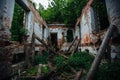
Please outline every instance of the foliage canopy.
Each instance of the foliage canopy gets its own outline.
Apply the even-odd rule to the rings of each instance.
[[[74,25],[75,24],[78,17],[80,16],[81,12],[87,1],[88,0],[53,0],[49,6],[46,10],[42,7],[41,6],[43,5],[40,4],[39,10],[38,10],[41,15],[48,23],[55,22],[63,23],[68,24],[73,24]]]
[[[89,0],[53,0],[47,9],[45,10],[41,4],[40,5],[38,10],[41,16],[49,23],[57,22],[66,24],[70,24],[75,25],[76,22],[78,17],[81,15],[82,10],[86,4]],[[108,23],[107,12],[105,2],[106,1],[94,1],[92,5],[91,5],[93,8],[95,12],[97,12],[100,19],[99,18],[101,29],[104,29],[105,26],[108,26],[109,22]]]

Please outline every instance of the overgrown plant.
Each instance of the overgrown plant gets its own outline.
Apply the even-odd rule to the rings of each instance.
[[[50,23],[55,22],[57,22],[62,23],[75,25],[77,19],[80,15],[83,8],[87,2],[89,0],[53,0],[50,4],[48,8],[46,9],[43,8],[42,5],[40,5],[39,10],[38,10],[40,14],[46,21]]]
[[[20,30],[20,34],[24,36],[26,36],[28,32],[28,30],[24,27],[23,26]]]
[[[64,71],[69,71],[70,70],[70,66],[71,67],[78,71],[79,70],[81,69],[79,68],[83,68],[88,71],[93,61],[94,57],[94,56],[89,54],[85,52],[76,52],[78,53],[74,53],[72,57],[71,55],[68,59],[64,59],[62,56],[58,56],[55,58],[56,64],[56,66],[59,67],[63,66],[65,63],[66,65],[63,70]]]
[[[94,79],[95,80],[120,80],[120,75],[119,77],[120,73],[120,63],[118,62],[113,62],[111,63],[107,63],[101,64],[97,72],[96,71],[96,75]]]
[[[47,60],[48,56],[49,55],[47,51],[42,51],[44,52],[40,55],[35,55],[35,56],[34,60],[35,58],[34,63],[35,65],[42,64],[47,64]]]
[[[22,42],[22,38],[21,31],[20,31],[23,26],[23,23],[24,11],[17,3],[15,3],[14,14],[12,23],[11,30],[10,30],[12,34],[11,36],[11,40],[16,41]]]

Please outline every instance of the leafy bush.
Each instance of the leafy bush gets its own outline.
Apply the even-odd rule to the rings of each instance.
[[[27,74],[27,76],[34,76],[37,72],[37,67],[30,67],[32,68],[28,69]]]
[[[105,63],[100,65],[98,72],[97,72],[95,77],[94,80],[120,80],[120,75],[119,77],[120,73],[120,63],[116,62],[112,62],[114,63]]]
[[[36,55],[34,59],[35,59],[34,62],[35,65],[42,64],[47,64],[48,53],[49,52],[45,51],[41,54],[43,55]]]
[[[49,68],[45,65],[43,65],[41,69],[42,74],[44,74],[48,72],[49,70]]]
[[[33,66],[35,67],[30,67],[32,68],[28,69],[27,74],[27,76],[32,77],[30,76],[35,76],[36,75],[38,71],[38,67],[37,66]],[[42,65],[41,71],[41,75],[43,75],[49,71],[49,69],[46,65]]]
[[[65,63],[63,63],[65,59],[63,58],[65,57],[60,56],[56,56],[55,59],[55,63],[58,68],[62,67],[64,64]]]
[[[92,63],[93,62],[94,56],[91,55],[87,53],[84,52],[78,52],[73,54],[73,56],[71,56],[68,59],[65,60],[62,56],[58,56],[55,58],[55,62],[56,62],[55,64],[56,64],[57,67],[62,67],[64,65],[64,63],[66,63],[66,66],[64,68],[63,71],[67,71],[67,72],[70,71],[70,67],[73,67],[74,69],[76,69],[76,70],[80,70],[80,68],[83,68],[86,69],[88,71]],[[63,63],[63,62],[65,62]]]
[[[93,61],[94,58],[95,57],[85,52],[76,52],[78,53],[74,53],[73,56],[69,57],[67,61],[68,65],[69,65],[75,68],[76,69],[85,68],[83,69],[89,70],[90,67]]]
[[[12,35],[11,36],[11,40],[16,41],[22,42],[22,36],[24,35],[21,35],[20,31],[23,26],[24,10],[16,3],[15,4],[14,12],[13,19],[10,31],[11,31]]]

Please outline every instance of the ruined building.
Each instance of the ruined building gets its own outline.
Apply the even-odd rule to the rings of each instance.
[[[0,7],[0,80],[3,79],[9,78],[18,72],[18,67],[20,67],[19,64],[11,66],[13,64],[11,63],[13,59],[12,59],[14,54],[18,53],[18,54],[25,50],[28,50],[28,48],[26,47],[25,46],[30,45],[32,44],[33,33],[37,35],[40,38],[44,40],[46,40],[48,36],[47,30],[48,30],[47,24],[46,23],[39,14],[32,4],[29,0],[1,0],[0,3],[1,4]],[[13,43],[10,39],[11,34],[10,31],[12,21],[14,12],[14,7],[15,1],[18,5],[19,3],[19,6],[23,8],[24,12],[24,19],[23,24],[26,29],[28,29],[28,33],[27,36],[28,34],[27,40],[25,40],[26,45],[25,44],[24,48],[24,49],[19,46],[18,45]],[[36,39],[35,44],[39,44],[40,46],[41,42],[40,44]],[[15,70],[12,71],[12,66]],[[35,49],[36,48],[35,50],[38,49],[36,45]],[[27,51],[23,52],[25,53],[29,52]],[[45,37],[42,37],[43,36]],[[21,66],[22,68],[22,65]]]
[[[46,44],[49,42],[48,40],[51,35],[51,42],[54,43],[53,41],[55,41],[55,46],[58,46],[59,50],[61,48],[65,41],[66,43],[67,41],[67,32],[69,33],[70,32],[74,38],[73,34],[74,30],[71,28],[70,30],[68,27],[67,29],[65,24],[60,25],[58,24],[53,25],[51,24],[47,25],[46,23],[39,14],[35,8],[29,0],[2,0],[4,1],[0,1],[0,37],[0,73],[0,79],[8,79],[17,73],[19,72],[17,71],[22,71],[24,66],[24,63],[28,64],[28,65],[30,64],[26,63],[28,56],[32,54],[33,55],[35,55],[36,50],[37,52],[43,50],[43,48],[45,49],[42,44]],[[20,44],[10,40],[11,35],[10,30],[12,23],[14,11],[15,2],[16,3],[24,10],[24,17],[23,24],[24,28],[28,30],[28,32],[26,36],[24,36],[23,43],[23,45]],[[34,38],[34,35],[37,36],[38,40],[39,38],[41,42]],[[16,54],[17,58],[16,57],[14,62],[13,60],[14,54],[15,56]],[[68,42],[71,42],[73,38],[69,41]],[[20,60],[16,59],[18,58],[22,60]],[[69,39],[70,37],[70,36],[68,37]],[[23,56],[27,55],[26,56],[26,57]],[[14,63],[14,64],[12,63],[13,61]],[[55,40],[54,38],[55,36]],[[24,61],[25,59],[25,62]]]
[[[99,49],[104,37],[105,37],[105,35],[109,26],[110,22],[109,15],[107,18],[108,12],[107,14],[107,9],[101,7],[101,6],[106,7],[105,2],[106,1],[101,1],[101,4],[99,4],[99,8],[94,7],[95,3],[94,1],[90,0],[83,9],[82,12],[81,16],[78,19],[75,26],[75,35],[78,36],[78,37],[81,41],[80,45],[79,45],[82,51],[89,50],[89,52],[94,54],[96,55]],[[116,43],[115,43],[111,41],[110,42],[108,49],[107,48],[108,53],[111,53],[112,58],[115,55],[120,52],[119,46],[115,46],[117,47],[115,48],[114,44],[116,44],[118,43],[119,45],[119,41]],[[106,17],[101,16],[102,14],[100,13],[103,13]],[[100,3],[99,0],[98,3]],[[97,4],[97,1],[96,2]]]
[[[24,53],[27,57],[30,55],[35,55],[35,51],[39,52],[47,48],[52,51],[52,48],[58,48],[54,51],[60,50],[63,51],[67,51],[69,47],[75,40],[76,42],[72,49],[74,50],[74,49],[83,51],[87,51],[96,55],[104,39],[106,33],[108,33],[107,30],[108,30],[110,25],[109,24],[117,26],[117,30],[113,31],[112,30],[113,35],[109,42],[109,43],[106,50],[104,51],[107,53],[111,53],[111,57],[114,58],[120,58],[120,36],[119,38],[120,33],[119,26],[120,26],[119,21],[120,16],[119,15],[120,11],[119,10],[120,8],[117,9],[116,13],[110,9],[109,8],[111,7],[107,7],[110,5],[114,7],[112,4],[117,4],[118,7],[117,1],[120,2],[120,1],[117,0],[112,3],[107,0],[106,0],[107,6],[106,14],[105,15],[109,14],[108,18],[103,19],[100,15],[96,8],[94,6],[94,2],[91,0],[87,3],[87,5],[83,8],[81,16],[78,19],[76,23],[75,27],[69,28],[70,25],[60,24],[47,24],[42,18],[29,0],[0,0],[0,80],[4,79],[8,79],[12,77],[17,73],[21,71],[22,71],[23,67],[25,68],[25,66],[19,64],[23,64],[25,63],[29,65],[27,62],[27,58],[26,58],[21,62],[16,64],[12,64],[13,59],[13,55],[21,53]],[[23,45],[20,45],[10,40],[11,35],[10,30],[12,23],[14,11],[14,7],[15,1],[24,11],[24,19],[23,24],[24,26],[28,31],[27,35],[23,37]],[[53,47],[47,47],[52,44]],[[115,9],[117,8],[112,8]],[[51,44],[48,43],[50,42]]]

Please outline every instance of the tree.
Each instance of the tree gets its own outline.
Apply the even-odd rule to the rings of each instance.
[[[44,9],[42,10],[40,9],[38,10],[43,18],[49,23],[54,22],[58,22],[68,24],[73,24],[74,25],[75,24],[78,17],[80,16],[81,12],[87,1],[88,0],[80,0],[82,1],[78,0],[53,0],[49,6],[50,7],[45,10]]]
[[[11,30],[12,36],[11,34],[11,39],[15,41],[20,41],[21,42],[22,41],[22,37],[23,33],[22,35],[23,29],[23,24],[24,10],[16,3],[15,2],[14,14],[12,24]]]

